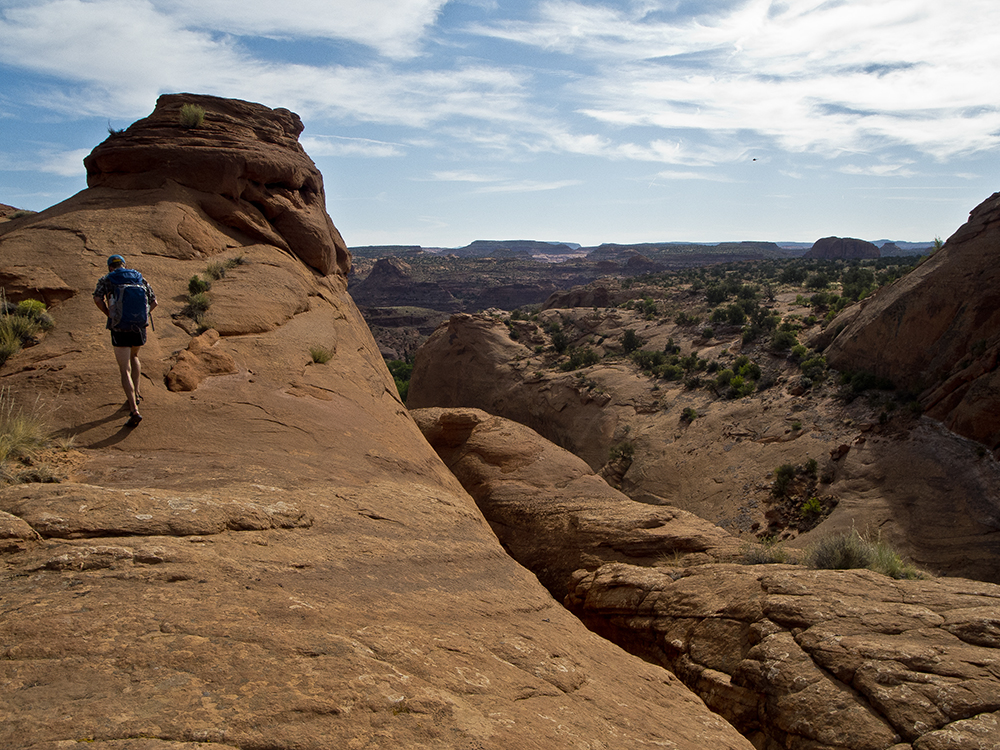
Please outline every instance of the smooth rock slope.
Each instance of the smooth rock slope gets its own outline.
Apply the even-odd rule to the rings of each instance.
[[[345,289],[346,258],[323,217],[317,181],[297,142],[297,118],[290,113],[241,102],[180,95],[161,99],[154,115],[96,149],[86,163],[94,186],[47,211],[0,225],[0,273],[8,299],[41,298],[50,304],[56,328],[0,368],[5,399],[41,411],[60,436],[73,439],[76,462],[64,482],[0,488],[0,746],[12,750],[185,750],[206,746],[247,750],[398,748],[750,748],[749,743],[666,671],[629,655],[588,631],[505,553],[474,503],[434,453],[404,408],[369,332]],[[110,253],[123,253],[152,283],[160,303],[143,357],[143,423],[130,431],[103,318],[90,297]],[[212,284],[205,334],[185,313],[189,279],[226,260],[227,273]],[[193,101],[207,109],[204,127],[182,130],[171,113]],[[310,355],[316,346],[333,354],[324,365]]]

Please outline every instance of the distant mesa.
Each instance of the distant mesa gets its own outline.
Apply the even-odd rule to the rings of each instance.
[[[816,241],[812,247],[803,257],[807,258],[830,259],[868,259],[881,257],[881,252],[877,245],[867,241],[853,238],[843,238],[830,236]]]
[[[193,198],[208,217],[253,239],[283,248],[323,275],[350,270],[350,252],[325,210],[325,195],[322,175],[297,140],[304,127],[298,115],[286,109],[272,109],[255,103],[195,94],[171,94],[160,96],[152,113],[122,131],[115,131],[84,160],[89,187],[133,191],[156,190],[175,184],[194,192]],[[205,110],[204,120],[194,128],[180,125],[181,108],[192,104]]]

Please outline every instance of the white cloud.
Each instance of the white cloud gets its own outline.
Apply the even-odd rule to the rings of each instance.
[[[402,156],[406,152],[399,144],[362,138],[353,138],[338,136],[315,135],[300,137],[300,143],[311,157],[321,156],[348,157],[356,156],[381,158]]]
[[[650,126],[667,130],[696,130],[718,134],[737,144],[749,134],[770,139],[783,149],[831,155],[905,145],[941,159],[1000,147],[1000,109],[995,101],[996,70],[1000,70],[1000,46],[995,29],[1000,28],[1000,5],[991,0],[964,0],[960,3],[942,3],[935,0],[881,0],[877,3],[857,1],[793,0],[780,4],[765,0],[751,0],[714,16],[664,19],[649,2],[634,10],[562,0],[542,3],[534,20],[480,25],[471,31],[556,52],[588,57],[599,69],[574,83],[570,94],[584,114],[613,127]]]
[[[516,193],[535,192],[556,190],[581,184],[583,183],[579,180],[543,181],[526,180],[515,182],[506,182],[484,187],[478,188],[473,192],[480,193]]]

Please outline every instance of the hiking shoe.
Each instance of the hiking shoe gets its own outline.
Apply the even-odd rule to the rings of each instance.
[[[142,415],[137,412],[131,415],[130,418],[126,424],[127,427],[134,427],[138,425],[143,419]]]

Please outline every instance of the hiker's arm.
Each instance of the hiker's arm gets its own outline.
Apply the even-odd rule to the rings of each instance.
[[[106,303],[103,297],[94,296],[95,305],[104,313],[106,317],[110,315],[110,313]]]

